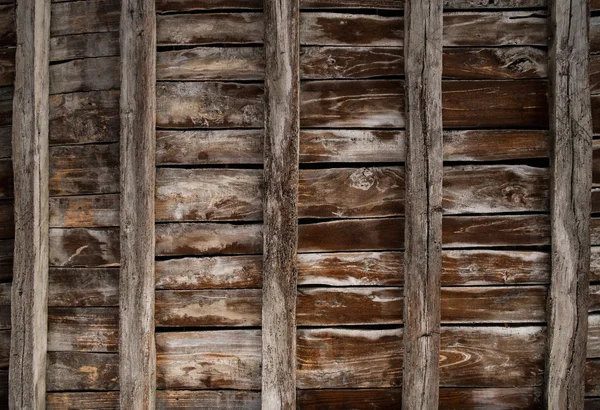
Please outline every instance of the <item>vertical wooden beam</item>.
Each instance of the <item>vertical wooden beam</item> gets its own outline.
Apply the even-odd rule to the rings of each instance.
[[[120,386],[120,409],[154,409],[155,393],[154,282],[154,201],[155,179],[155,109],[156,21],[154,0],[122,0],[120,38],[121,46],[121,95],[120,102],[121,136],[120,172],[121,188],[121,223],[120,248],[121,252],[120,289],[120,366],[119,370]]]
[[[13,104],[12,147],[15,194],[15,240],[11,319],[12,325],[9,367],[9,408],[14,409],[45,409],[47,332],[48,241],[48,176],[49,172],[48,127],[50,0],[18,0],[16,14],[17,46],[16,54],[15,89]]]
[[[403,410],[432,410],[438,408],[440,333],[440,293],[442,226],[442,179],[443,173],[441,87],[442,59],[442,0],[407,0],[405,12],[405,34],[406,116],[406,189],[405,260]]]
[[[592,132],[588,69],[588,41],[589,19],[588,0],[554,0],[550,2],[551,26],[550,67],[550,129],[553,140],[551,158],[551,203],[552,267],[548,309],[548,347],[545,374],[545,400],[549,410],[581,410],[584,405],[584,377],[587,330],[588,273],[590,262],[590,226],[592,171]]]
[[[264,0],[266,68],[265,89],[264,198],[263,202],[264,218],[263,295],[262,320],[262,409],[296,409],[296,322],[295,318],[297,273],[296,263],[297,241],[297,207],[299,144],[299,0]]]

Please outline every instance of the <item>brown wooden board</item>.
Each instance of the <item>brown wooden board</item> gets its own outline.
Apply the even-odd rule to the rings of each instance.
[[[71,35],[50,38],[50,61],[54,62],[81,58],[110,57],[119,55],[119,32],[108,32],[104,33],[91,33]]]
[[[119,57],[99,57],[97,58],[86,58],[68,61],[63,63],[51,65],[49,70],[50,80],[50,94],[55,94],[119,89]]]
[[[74,410],[83,408],[101,410],[111,410],[118,409],[119,403],[119,392],[64,392],[60,393],[48,393],[46,397],[46,410]]]
[[[62,229],[56,228],[52,228],[49,232],[49,256],[50,266],[65,267],[97,267],[118,266],[119,262],[119,234],[118,229],[112,228],[97,229],[77,228]]]
[[[114,390],[118,390],[118,355],[114,353],[67,352],[48,352],[47,375],[47,392],[60,391],[91,391]]]
[[[114,268],[51,268],[49,272],[48,295],[48,307],[81,307],[118,306],[118,296],[119,270]]]
[[[77,352],[118,352],[119,314],[116,307],[75,308],[71,307],[50,307],[48,311],[48,351]]]
[[[12,47],[6,48],[0,48],[0,86],[8,86],[13,85],[14,80],[14,76],[15,54],[16,48]]]
[[[116,0],[88,0],[84,1],[75,1],[69,2],[53,3],[51,12],[52,16],[50,27],[50,33],[51,37],[88,33],[93,33],[114,31],[118,31],[120,15],[120,2]]]
[[[12,154],[12,146],[11,142],[12,134],[12,126],[0,126],[0,159],[10,158]]]
[[[51,197],[49,201],[50,205],[50,218],[49,223],[51,227],[106,227],[119,226],[119,194],[106,194],[104,195],[91,195],[73,196]]]

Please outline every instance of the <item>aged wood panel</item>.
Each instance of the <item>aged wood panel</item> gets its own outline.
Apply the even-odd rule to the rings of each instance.
[[[155,285],[154,262],[155,214],[154,195],[155,181],[156,75],[156,16],[154,0],[139,1],[135,0],[124,0],[121,5],[120,34],[121,55],[120,112],[120,191],[121,195],[120,210],[120,264],[119,287],[119,355],[120,409],[143,410],[155,408],[156,372],[156,359],[154,315]]]
[[[259,330],[225,330],[223,331],[179,332],[156,333],[157,359],[157,389],[261,389],[261,334]]]
[[[596,396],[600,395],[600,360],[596,359],[585,360],[584,377],[585,375],[585,396]]]
[[[10,351],[10,346],[11,334],[10,330],[4,330],[0,332],[0,369],[8,369],[9,365]]]
[[[77,308],[69,307],[50,307],[48,311],[48,351],[62,351],[69,352],[73,351],[94,352],[118,352],[119,313],[118,308],[114,307]]]
[[[484,410],[488,409],[501,410],[537,410],[542,408],[542,397],[541,388],[523,387],[514,387],[512,388],[442,388],[440,391],[440,407],[446,410]]]
[[[596,314],[588,314],[588,327],[586,349],[586,358],[600,358],[600,315]]]
[[[588,68],[589,74],[589,78],[590,92],[592,95],[600,93],[600,55],[590,55]]]
[[[0,240],[0,280],[12,280],[13,262],[14,242],[13,238],[8,240]]]
[[[50,144],[75,144],[99,142],[113,142],[119,140],[119,91],[111,90],[109,91],[97,91],[54,95],[50,97]]]
[[[48,291],[48,306],[53,307],[81,307],[118,306],[119,294],[119,270],[114,268],[51,268],[49,272]]]
[[[360,388],[383,387],[400,387],[402,375],[402,329],[364,330],[325,328],[327,329],[304,329],[298,330],[297,350],[297,366],[298,388],[302,389],[329,388]]]
[[[10,340],[10,353],[8,375],[8,409],[41,409],[45,407],[47,343],[47,316],[46,312],[49,244],[48,235],[48,87],[50,7],[49,1],[23,0],[15,10],[15,6],[2,7],[0,14],[1,45],[16,38],[3,29],[15,28],[18,39],[15,57],[14,99],[4,98],[13,93],[8,86],[2,96],[4,106],[14,105],[12,120],[12,166],[14,171],[15,201],[14,224],[15,228],[13,273],[11,295],[11,305],[0,308],[0,328],[5,329],[12,328]],[[13,184],[0,181],[12,191]],[[0,107],[1,112],[10,112]],[[11,162],[3,161],[4,165]]]
[[[6,4],[4,5],[0,5],[0,47],[5,46],[16,46],[16,8],[14,4]]]
[[[50,93],[53,94],[118,89],[119,87],[119,57],[101,57],[97,58],[86,58],[74,60],[58,64],[51,65],[49,69],[50,81]]]
[[[118,266],[120,257],[119,244],[119,233],[118,229],[112,228],[107,228],[101,229],[75,228],[63,229],[53,228],[49,230],[49,260],[50,266],[67,267],[75,267],[79,266],[86,267]]]
[[[52,37],[87,33],[92,33],[118,31],[119,27],[120,11],[121,3],[117,0],[88,0],[84,1],[59,2],[61,3],[52,2],[52,18],[50,26],[50,34]]]
[[[7,159],[0,160],[0,199],[9,199],[14,197],[14,182],[15,176],[13,173],[13,162],[11,158]]]
[[[516,128],[524,128],[529,127],[546,128],[548,124],[548,103],[546,95],[547,82],[542,80],[504,81],[483,81],[443,81],[442,107],[444,127],[449,128],[467,127],[472,128],[489,128],[493,127]]]
[[[0,49],[0,86],[8,86],[12,85],[14,81],[15,59],[16,48],[12,47]]]
[[[157,409],[165,410],[168,409],[186,409],[201,408],[214,409],[221,408],[231,410],[261,410],[261,393],[256,391],[236,391],[232,390],[210,391],[187,391],[169,390],[167,391],[157,391]]]
[[[61,393],[49,393],[46,397],[46,410],[74,410],[83,408],[87,409],[104,410],[113,410],[118,409],[119,401],[119,392],[65,392]]]
[[[14,237],[15,230],[14,219],[14,201],[0,201],[0,239],[10,239]]]
[[[404,57],[402,48],[378,47],[325,47],[305,46],[300,49],[300,78],[305,79],[333,79],[364,78],[388,76],[404,76]]]
[[[592,157],[592,124],[589,94],[588,49],[589,5],[587,0],[569,2],[551,2],[550,9],[552,30],[549,53],[550,103],[550,132],[553,139],[551,162],[551,186],[550,190],[551,206],[552,268],[549,293],[548,316],[548,335],[544,393],[545,404],[549,410],[556,410],[566,408],[579,410],[584,408],[584,376],[587,330],[587,302],[589,282],[590,252],[590,201]]]
[[[255,84],[215,83],[201,83],[182,82],[178,83],[158,83],[157,88],[157,104],[156,123],[158,127],[173,128],[209,128],[263,127],[263,105],[263,86]]]
[[[11,142],[12,134],[12,126],[0,126],[0,159],[10,158],[12,154],[12,146]]]
[[[292,410],[296,405],[296,293],[297,275],[296,256],[298,249],[298,197],[300,102],[299,45],[300,40],[299,15],[299,1],[264,0],[264,33],[265,59],[264,136],[263,259],[262,315],[262,373],[261,396],[262,407],[267,408]]]
[[[444,161],[496,161],[505,160],[549,157],[549,136],[547,131],[539,130],[445,130],[444,135]]]
[[[336,127],[349,128],[353,127],[366,128],[399,128],[404,127],[404,82],[396,80],[367,80],[363,81],[344,82],[334,81],[318,81],[303,83],[301,90],[300,121],[302,127]]]
[[[91,33],[54,37],[50,39],[50,61],[61,61],[82,58],[107,57],[115,56],[119,55],[119,32],[108,32],[106,33]]]
[[[68,352],[48,352],[47,377],[47,392],[64,391],[116,390],[119,388],[118,379],[118,355],[113,353]]]
[[[440,286],[442,263],[442,197],[443,163],[442,104],[442,2],[437,0],[407,0],[405,14],[405,43],[406,107],[406,218],[404,236],[406,250],[404,261],[404,322],[403,345],[404,353],[402,392],[402,409],[437,409],[439,402],[439,372],[438,359],[440,352]]]
[[[496,327],[450,327],[442,329],[441,340],[440,375],[440,386],[447,387],[516,387],[541,386],[543,381],[544,353],[546,336],[544,328],[531,326],[510,328]]]
[[[347,408],[365,408],[377,410],[400,408],[402,401],[402,390],[399,388],[389,388],[385,389],[338,389],[316,390],[298,390],[298,408],[304,410],[339,410]]]
[[[119,194],[109,194],[107,195],[92,195],[74,196],[52,197],[49,199],[50,215],[49,223],[50,227],[104,227],[119,226]]]
[[[50,147],[49,191],[52,196],[110,193],[119,192],[119,144],[99,144],[97,145],[60,146]]]

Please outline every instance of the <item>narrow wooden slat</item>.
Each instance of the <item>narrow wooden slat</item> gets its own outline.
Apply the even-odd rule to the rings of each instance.
[[[120,2],[116,0],[91,0],[89,1],[77,1],[52,4],[52,19],[50,29],[50,35],[54,37],[73,34],[92,33],[115,31],[119,31]]]
[[[62,391],[93,391],[116,390],[119,388],[119,358],[117,354],[111,353],[69,352],[48,352],[47,379],[47,392]]]
[[[13,238],[8,240],[0,240],[0,280],[12,280],[13,264],[14,242]]]
[[[47,401],[47,410],[75,410],[83,407],[84,408],[100,410],[113,410],[118,408],[119,402],[119,392],[64,392],[62,393],[51,393],[47,394],[46,403]]]
[[[48,312],[48,350],[72,352],[76,351],[89,352],[118,352],[119,313],[117,307],[83,308],[61,307],[51,307]]]
[[[232,390],[210,391],[196,391],[190,390],[186,391],[174,390],[169,390],[165,391],[157,391],[157,409],[177,409],[182,410],[198,408],[208,408],[206,409],[224,408],[230,410],[261,410],[261,396],[260,392],[254,391],[236,391]]]
[[[587,0],[578,0],[569,2],[554,1],[550,3],[551,24],[552,29],[550,47],[550,130],[554,141],[551,159],[551,200],[552,266],[548,313],[548,343],[545,376],[544,397],[548,410],[566,409],[584,409],[584,368],[586,355],[588,278],[590,262],[590,207],[592,140],[592,130],[589,92],[588,51],[589,4]]]
[[[300,33],[299,22],[299,1],[264,0],[265,86],[264,109],[264,187],[263,210],[264,227],[263,244],[262,331],[262,371],[261,400],[263,409],[293,410],[296,406],[296,288],[297,278],[296,255],[298,248],[298,184],[299,162],[300,95],[299,52]]]
[[[0,49],[0,86],[7,86],[12,85],[14,81],[15,57],[16,50],[13,46],[8,48]]]
[[[600,315],[596,314],[589,314],[588,319],[588,330],[587,339],[586,358],[600,358]]]
[[[15,75],[14,108],[12,122],[12,154],[14,174],[14,186],[20,188],[15,191],[15,220],[14,261],[12,291],[12,306],[8,308],[12,330],[10,346],[9,385],[9,409],[41,409],[45,407],[47,344],[47,317],[46,313],[49,251],[48,228],[48,100],[49,87],[48,80],[50,13],[50,2],[42,0],[23,0],[16,9],[16,30],[18,41],[15,58]],[[2,11],[0,21],[15,15]],[[11,36],[2,35],[3,41]]]
[[[136,410],[151,409],[155,407],[156,371],[156,358],[154,328],[154,256],[155,225],[154,218],[156,94],[156,26],[155,1],[123,0],[121,6],[120,34],[121,54],[120,137],[120,190],[121,194],[120,213],[119,340],[120,408]]]
[[[405,14],[406,134],[406,205],[404,278],[404,331],[403,335],[404,359],[402,409],[437,409],[439,400],[439,374],[438,359],[440,352],[440,285],[442,265],[442,189],[443,167],[442,106],[442,2],[438,0],[407,0]]]
[[[12,126],[2,126],[0,129],[0,158],[4,159],[12,157],[12,146],[11,142],[12,134]]]
[[[120,258],[119,237],[118,229],[114,228],[92,229],[82,228],[60,229],[54,228],[49,230],[49,262],[50,266],[67,267],[78,267],[76,266],[91,267],[118,266]]]
[[[13,161],[10,159],[0,160],[0,199],[5,199],[14,198],[14,186],[15,176],[13,172]]]
[[[108,227],[119,226],[119,194],[108,194],[106,195],[94,195],[72,196],[52,197],[49,200],[50,214],[49,227]]]
[[[91,33],[54,37],[50,39],[50,61],[61,61],[80,58],[110,57],[119,55],[119,32],[108,32],[106,33]]]
[[[119,57],[100,57],[98,58],[87,58],[75,60],[58,64],[53,64],[50,68],[50,93],[52,94],[105,90],[117,89],[119,86]]]
[[[16,14],[15,9],[16,9],[14,4],[7,4],[5,5],[0,5],[0,46],[16,46]]]
[[[0,201],[0,239],[9,239],[14,238],[15,227],[14,222],[14,202],[11,200],[7,200],[5,201]]]
[[[49,272],[49,289],[48,306],[53,307],[79,307],[102,306],[118,306],[119,294],[119,270],[114,268],[51,268]]]

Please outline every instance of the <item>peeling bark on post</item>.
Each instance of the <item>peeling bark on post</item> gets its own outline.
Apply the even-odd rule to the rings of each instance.
[[[265,86],[264,197],[263,201],[264,229],[262,332],[262,409],[296,409],[296,322],[295,318],[297,273],[296,256],[298,239],[297,216],[299,141],[299,9],[298,0],[264,0],[266,66]]]
[[[552,260],[551,282],[548,305],[548,347],[545,372],[545,400],[548,410],[570,409],[581,410],[584,406],[584,376],[587,330],[588,271],[590,264],[590,225],[592,173],[592,134],[591,113],[588,82],[588,44],[589,12],[587,0],[553,0],[550,5],[551,23],[550,70],[550,128],[553,141],[551,157],[551,214]]]
[[[124,0],[122,4],[121,21],[121,150],[120,173],[121,177],[120,296],[120,338],[119,353],[120,407],[124,409],[153,409],[155,390],[154,289],[154,204],[155,170],[155,83],[156,43],[155,2],[150,0]]]
[[[15,84],[12,145],[15,193],[15,230],[14,265],[12,291],[12,330],[9,373],[9,405],[11,409],[45,409],[47,332],[48,243],[48,108],[49,78],[48,69],[50,18],[50,0],[21,0],[17,4],[16,23],[18,41],[16,55]]]
[[[440,307],[441,251],[442,243],[442,187],[443,165],[441,76],[442,72],[442,0],[409,0],[406,5],[405,28],[406,118],[406,177],[405,274],[403,408],[407,410],[437,410],[439,394]]]

